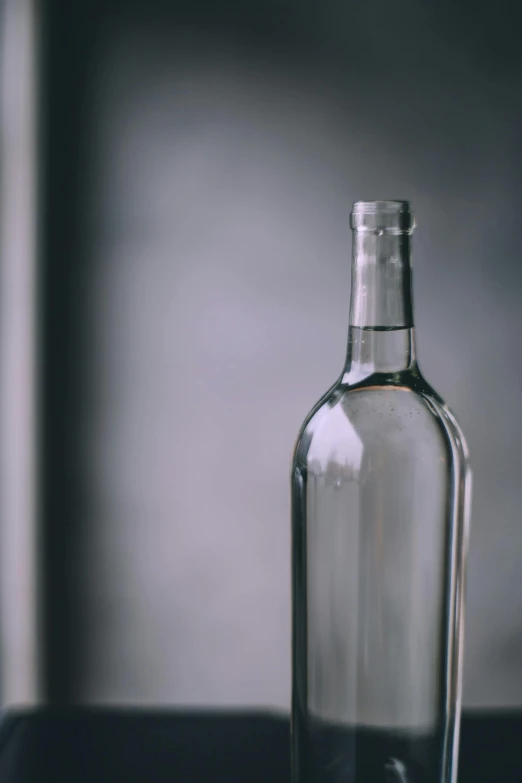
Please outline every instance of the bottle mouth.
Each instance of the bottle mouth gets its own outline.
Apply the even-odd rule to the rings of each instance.
[[[353,204],[351,215],[351,226],[354,231],[378,234],[412,234],[415,227],[415,221],[410,202],[402,200],[388,200],[384,201],[358,201]]]

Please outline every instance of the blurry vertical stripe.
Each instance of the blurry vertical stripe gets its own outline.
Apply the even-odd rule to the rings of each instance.
[[[38,0],[4,0],[0,30],[1,77],[0,240],[0,700],[3,707],[33,702],[39,697],[37,547],[37,443],[36,391],[37,385],[37,206],[38,196],[37,151],[38,49]]]

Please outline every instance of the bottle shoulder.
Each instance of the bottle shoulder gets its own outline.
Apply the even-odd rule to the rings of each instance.
[[[393,375],[375,376],[353,384],[346,382],[346,375],[336,382],[310,411],[300,430],[294,452],[294,467],[309,464],[315,460],[351,461],[364,450],[386,450],[398,457],[406,452],[419,451],[425,455],[431,447],[433,454],[447,451],[453,461],[469,463],[468,448],[461,429],[454,415],[440,396],[417,370]]]

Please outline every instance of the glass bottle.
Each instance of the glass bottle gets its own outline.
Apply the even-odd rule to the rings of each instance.
[[[454,416],[421,374],[416,360],[411,285],[410,245],[414,222],[409,203],[404,201],[355,202],[351,218],[353,233],[352,285],[347,359],[342,375],[306,418],[297,441],[292,469],[293,671],[292,716],[292,762],[294,783],[454,783],[456,778],[460,708],[464,566],[470,505],[471,477],[466,444]]]

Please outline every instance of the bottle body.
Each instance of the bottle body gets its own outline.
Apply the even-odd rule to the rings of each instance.
[[[413,327],[405,321],[397,326],[350,326],[348,362],[342,377],[308,416],[297,441],[292,472],[293,598],[293,661],[292,750],[294,783],[453,783],[456,774],[460,693],[463,581],[471,482],[466,445],[454,417],[421,375],[415,359]]]

